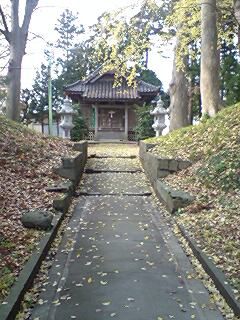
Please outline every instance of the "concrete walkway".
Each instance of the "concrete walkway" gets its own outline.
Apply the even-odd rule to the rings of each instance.
[[[164,221],[151,195],[152,190],[136,158],[124,158],[120,147],[118,147],[119,152],[113,152],[114,146],[106,146],[105,150],[96,148],[98,158],[93,158],[89,160],[87,167],[90,173],[85,175],[79,193],[79,200],[65,233],[49,275],[49,281],[45,285],[38,303],[33,310],[31,319],[45,320],[50,319],[63,320],[68,319],[91,320],[107,320],[112,318],[122,320],[164,320],[169,319],[186,320],[190,319],[219,320],[223,319],[217,309],[209,300],[208,293],[201,283],[191,277],[193,271],[187,258],[177,241]],[[126,145],[124,154],[129,156],[136,152],[136,147]],[[105,158],[110,155],[115,158]]]

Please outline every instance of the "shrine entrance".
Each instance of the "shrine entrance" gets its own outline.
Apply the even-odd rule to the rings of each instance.
[[[98,140],[112,139],[115,140],[127,140],[128,134],[128,106],[116,106],[112,107],[111,105],[107,106],[103,106],[95,105],[95,138]]]
[[[118,140],[131,141],[136,140],[135,129],[137,125],[137,121],[136,106],[141,106],[145,103],[150,103],[155,97],[159,95],[160,88],[144,81],[138,79],[135,87],[128,86],[127,80],[123,78],[121,82],[118,86],[115,86],[114,81],[115,72],[110,70],[103,73],[101,67],[89,75],[86,79],[75,82],[65,87],[65,94],[71,98],[76,104],[79,104],[84,120],[89,129],[87,139],[92,140]]]
[[[112,109],[114,110],[107,108],[100,108],[99,111],[99,121],[98,126],[99,130],[103,130],[110,131],[108,130],[124,131],[124,115],[125,117],[124,110],[122,109]]]

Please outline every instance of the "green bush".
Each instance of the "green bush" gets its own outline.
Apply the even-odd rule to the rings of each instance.
[[[150,137],[154,137],[155,136],[155,132],[152,127],[153,123],[153,116],[149,114],[152,109],[152,107],[146,104],[142,105],[144,106],[138,106],[136,110],[137,120],[137,125],[135,129],[137,140],[142,140]]]
[[[74,108],[75,113],[73,117],[73,121],[74,127],[71,131],[71,140],[73,141],[77,141],[85,139],[88,133],[88,128],[82,115],[81,109],[79,104],[75,104],[77,105],[73,105],[73,110]]]

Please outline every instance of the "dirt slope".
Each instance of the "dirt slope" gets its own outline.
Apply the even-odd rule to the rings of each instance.
[[[174,187],[183,189],[189,192],[196,197],[196,200],[191,206],[178,212],[177,219],[191,234],[202,248],[225,273],[234,287],[236,295],[239,299],[240,293],[240,177],[240,104],[227,108],[220,112],[215,118],[207,120],[198,125],[181,129],[171,133],[164,137],[148,139],[146,142],[157,143],[157,145],[152,151],[153,153],[161,156],[174,157],[189,159],[193,162],[193,166],[185,170],[167,177],[165,181]]]
[[[52,167],[57,166],[60,162],[60,156],[71,152],[70,148],[71,144],[60,139],[54,138],[48,138],[32,131],[19,124],[10,121],[0,115],[0,227],[0,301],[7,294],[8,290],[35,246],[41,235],[40,231],[27,230],[21,225],[20,218],[23,211],[34,208],[41,208],[46,209],[51,208],[52,199],[56,195],[45,192],[45,188],[59,178],[52,173]]]

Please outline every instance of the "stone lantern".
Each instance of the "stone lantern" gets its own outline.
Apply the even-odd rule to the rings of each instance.
[[[167,127],[165,123],[165,115],[168,114],[168,111],[164,108],[163,107],[164,104],[160,97],[157,103],[154,100],[154,104],[156,103],[156,106],[153,111],[150,112],[151,115],[154,115],[154,123],[152,126],[153,128],[156,132],[156,137],[160,137],[158,136],[162,135],[162,131]]]
[[[59,113],[61,116],[61,121],[60,126],[63,130],[63,138],[70,139],[70,132],[73,127],[74,127],[73,122],[73,114],[75,113],[72,107],[72,102],[67,96],[65,100],[64,98],[64,102],[59,112]]]

